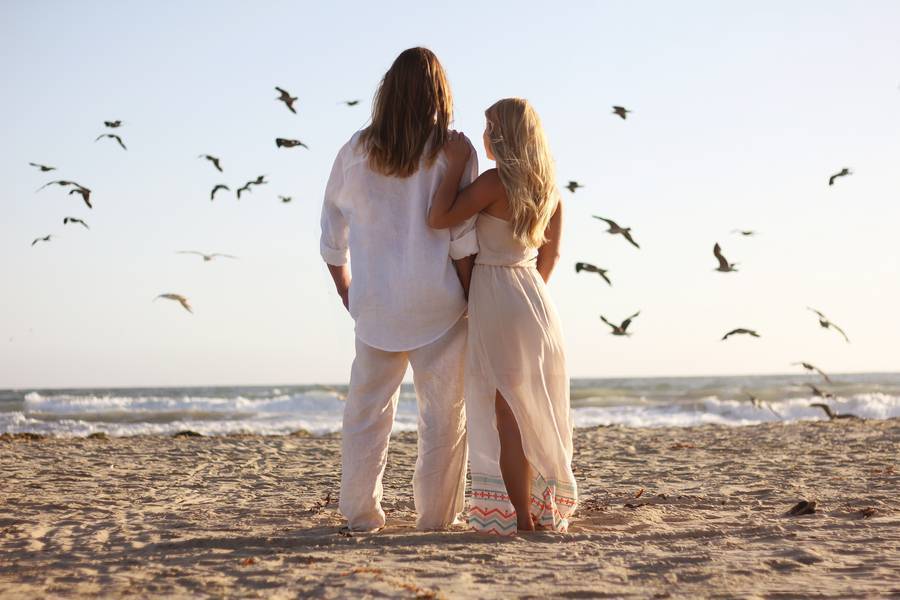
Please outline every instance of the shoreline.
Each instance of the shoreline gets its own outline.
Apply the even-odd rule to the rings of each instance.
[[[0,432],[0,442],[56,440],[92,440],[121,439],[130,440],[184,438],[237,439],[258,438],[262,439],[297,438],[328,439],[341,439],[341,430],[317,433],[304,428],[282,433],[274,433],[243,431],[204,433],[189,429],[185,429],[169,433],[112,434],[106,431],[100,430],[85,434],[62,432]],[[644,430],[658,432],[670,430],[685,432],[696,429],[719,428],[726,431],[761,426],[784,426],[816,423],[825,424],[839,422],[847,418],[847,414],[831,420],[817,412],[811,417],[776,420],[737,422],[711,422],[676,425],[665,423],[657,425],[635,425],[624,423],[590,424],[575,424],[573,428],[575,432],[582,431],[616,429],[638,431]],[[881,422],[900,421],[900,417],[894,416],[883,418],[860,417],[848,415],[853,422]],[[416,429],[395,429],[390,434],[392,439],[404,436],[416,435]]]
[[[0,442],[59,440],[144,440],[182,438],[232,439],[258,438],[263,439],[298,438],[325,439],[341,439],[341,431],[316,433],[303,429],[282,433],[236,432],[205,434],[190,429],[171,433],[147,433],[120,435],[110,434],[104,431],[99,431],[84,435],[63,433],[7,432],[0,433]],[[616,429],[640,431],[644,430],[657,432],[665,430],[688,432],[695,429],[718,428],[726,431],[761,426],[788,426],[796,424],[821,423],[833,423],[826,418],[810,418],[796,420],[741,423],[708,423],[677,426],[666,424],[654,426],[613,423],[609,424],[574,426],[573,430],[577,432],[582,431]],[[415,430],[395,430],[390,433],[391,439],[417,435]],[[899,421],[900,417],[890,417],[883,419],[858,419],[863,422]]]
[[[513,596],[594,597],[811,596],[838,597],[900,594],[900,464],[900,419],[772,423],[739,427],[712,425],[658,428],[599,427],[576,430],[574,468],[580,488],[580,504],[568,534],[541,534],[504,539],[467,532],[462,526],[443,532],[416,532],[410,482],[416,452],[414,432],[394,435],[384,481],[387,527],[380,534],[343,536],[339,532],[340,436],[239,435],[177,438],[158,436],[83,438],[0,438],[0,596],[14,598],[52,595],[287,596],[337,597],[375,595],[441,598],[507,598]],[[786,513],[798,500],[816,500],[816,513],[792,517]]]

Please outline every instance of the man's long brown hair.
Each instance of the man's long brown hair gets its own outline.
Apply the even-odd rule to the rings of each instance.
[[[447,138],[452,115],[452,95],[444,69],[433,52],[425,48],[415,47],[403,51],[395,60],[383,78],[374,99],[371,125],[363,131],[361,138],[367,153],[369,166],[375,171],[388,176],[407,177],[416,172],[423,154],[428,149],[427,161],[430,165],[436,158]]]

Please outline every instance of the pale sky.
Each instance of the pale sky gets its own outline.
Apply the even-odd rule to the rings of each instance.
[[[809,360],[831,372],[900,370],[900,245],[897,230],[900,216],[900,4],[893,2],[703,2],[479,3],[343,2],[305,6],[298,2],[48,2],[19,0],[0,3],[0,58],[5,92],[0,97],[0,178],[5,184],[0,225],[0,387],[35,387],[346,382],[353,354],[352,323],[340,304],[318,252],[320,201],[334,154],[367,120],[375,87],[397,53],[415,44],[433,48],[448,71],[456,102],[456,127],[479,140],[485,108],[503,96],[526,96],[542,116],[557,163],[560,185],[573,178],[587,186],[573,195],[563,189],[566,217],[561,264],[550,285],[563,321],[571,375],[591,377],[792,372],[791,361]],[[234,188],[264,172],[271,183],[238,200],[226,193],[209,202],[209,189],[219,181]],[[55,175],[93,188],[93,211],[58,187],[33,191]],[[633,227],[640,251],[608,233],[593,213]],[[630,339],[611,337],[599,314],[618,321],[640,308]],[[821,309],[848,332],[852,344],[820,328],[806,305]],[[122,119],[126,153],[109,140],[93,141],[110,119]],[[174,253],[182,249],[228,252],[241,258],[210,263]],[[711,246],[718,240],[739,273],[717,274]],[[583,260],[609,269],[613,287],[572,267]],[[195,315],[153,297],[163,291],[190,297]],[[274,100],[276,84],[299,96],[297,116]],[[762,338],[718,339],[733,327],[757,328]],[[275,149],[276,136],[301,138],[311,149]],[[855,172],[829,188],[826,178],[846,165]],[[197,156],[202,152],[222,157],[223,175]],[[83,217],[92,229],[61,225],[63,216]],[[626,122],[609,113],[614,103],[634,110]],[[29,160],[59,167],[47,176],[28,166]],[[756,228],[757,238],[730,235],[733,228]],[[31,248],[31,239],[51,233],[58,238]],[[291,205],[280,204],[277,194],[294,196]],[[491,168],[480,147],[481,170]],[[338,102],[362,98],[354,108]]]

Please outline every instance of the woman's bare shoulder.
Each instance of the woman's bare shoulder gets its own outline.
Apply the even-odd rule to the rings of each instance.
[[[492,168],[485,171],[479,175],[476,181],[480,182],[484,185],[498,186],[502,186],[499,176],[497,168]]]
[[[506,197],[505,189],[500,179],[498,172],[496,168],[492,168],[485,171],[478,176],[472,185],[477,187],[479,194],[494,196],[497,199]]]
[[[499,218],[507,219],[510,218],[506,191],[495,167],[484,172],[478,177],[474,183],[478,185],[478,194],[485,199],[484,205],[486,206],[483,211]]]

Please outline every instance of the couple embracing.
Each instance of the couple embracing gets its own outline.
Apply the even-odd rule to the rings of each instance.
[[[567,374],[559,318],[545,285],[558,260],[563,215],[552,160],[539,117],[525,99],[501,99],[485,111],[484,150],[497,167],[479,175],[476,152],[465,135],[451,130],[452,94],[438,57],[424,47],[402,51],[383,78],[375,98],[370,125],[353,136],[338,153],[325,191],[320,249],[342,301],[355,321],[356,349],[343,419],[340,510],[352,530],[372,531],[383,527],[382,480],[401,381],[411,364],[418,405],[418,454],[412,485],[419,529],[443,529],[466,517],[470,529],[504,535],[539,529],[565,531],[578,498],[572,468],[572,425]],[[467,465],[471,473],[471,490],[466,508],[465,490]]]

